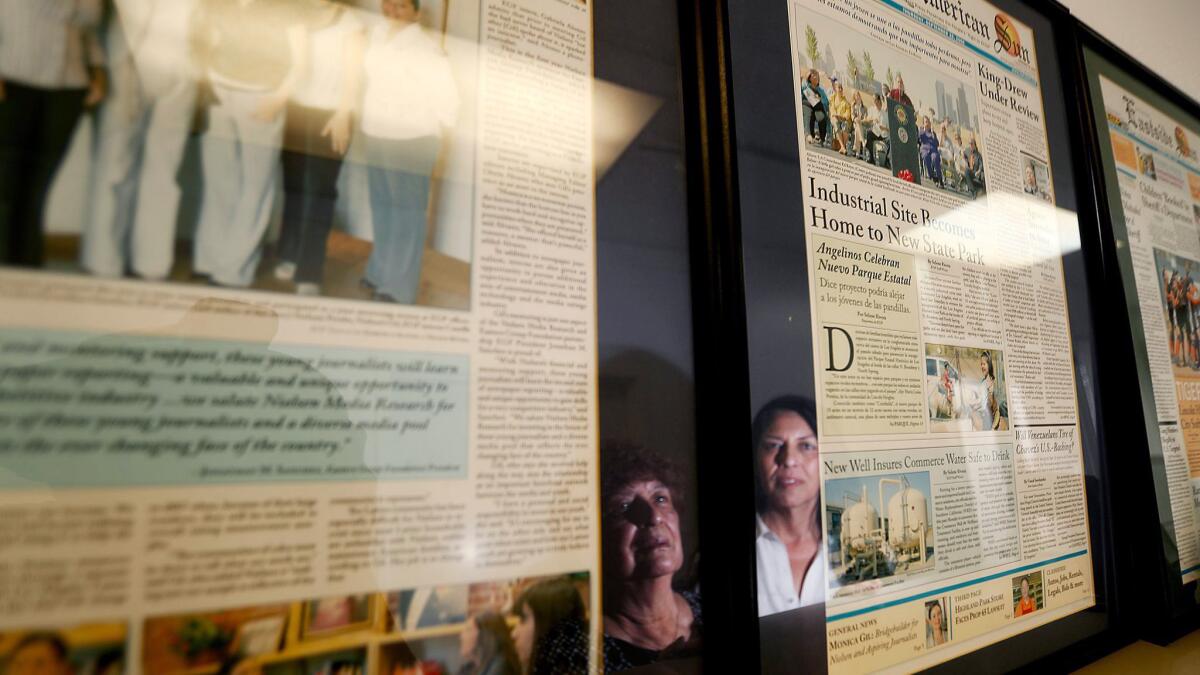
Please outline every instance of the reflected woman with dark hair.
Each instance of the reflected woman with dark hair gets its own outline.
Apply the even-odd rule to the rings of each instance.
[[[464,665],[458,670],[459,675],[519,675],[520,666],[508,626],[503,616],[495,612],[487,611],[476,615],[467,620],[460,635],[460,653],[464,660]]]
[[[797,396],[782,396],[766,403],[755,416],[752,424],[756,481],[756,548],[759,615],[764,616],[824,601],[826,556],[823,549],[820,505],[819,458],[815,406],[810,399]]]
[[[699,655],[702,624],[699,595],[691,591],[676,591],[673,583],[685,560],[680,532],[680,502],[683,495],[678,472],[672,463],[661,456],[636,445],[616,442],[604,444],[601,454],[602,545],[604,577],[604,655],[606,672],[620,671],[668,659]]]
[[[585,675],[588,671],[587,611],[579,592],[567,578],[556,578],[540,582],[526,589],[514,602],[512,614],[518,618],[518,623],[512,630],[512,638],[524,675]]]

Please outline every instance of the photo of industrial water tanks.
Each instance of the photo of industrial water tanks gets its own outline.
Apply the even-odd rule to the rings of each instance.
[[[860,477],[831,479],[825,482],[825,515],[829,549],[828,558],[831,570],[829,577],[831,587],[848,586],[859,582],[935,569],[934,535],[929,472],[911,472]]]

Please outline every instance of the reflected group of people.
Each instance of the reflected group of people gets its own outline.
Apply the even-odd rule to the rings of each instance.
[[[190,253],[192,274],[219,286],[246,287],[255,283],[277,195],[277,174],[282,173],[283,224],[272,274],[304,295],[320,294],[343,162],[356,134],[365,141],[373,244],[362,282],[380,301],[415,302],[425,242],[432,175],[444,136],[455,124],[459,102],[453,71],[440,45],[420,25],[421,0],[380,0],[378,15],[349,0],[44,0],[0,3],[0,262],[39,267],[45,262],[44,217],[48,192],[85,108],[98,108],[94,137],[91,197],[83,225],[78,262],[97,276],[166,280],[175,265],[178,214],[188,190],[201,206]],[[190,136],[202,132],[202,182],[181,186],[178,178]]]
[[[703,618],[698,585],[687,578],[681,520],[685,501],[682,474],[672,461],[640,444],[607,440],[601,448],[604,661],[606,672],[616,672],[664,662],[699,658],[702,646]],[[757,574],[759,615],[765,616],[825,601],[826,556],[822,540],[816,412],[812,400],[799,396],[782,396],[766,403],[752,421],[755,468]]]

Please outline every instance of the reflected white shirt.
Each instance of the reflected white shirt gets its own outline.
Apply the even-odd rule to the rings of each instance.
[[[359,19],[354,8],[342,8],[340,15],[332,25],[309,32],[309,45],[308,74],[302,80],[293,96],[294,101],[303,106],[329,111],[336,110],[342,102],[345,84],[347,50],[351,37],[366,29],[365,23]]]
[[[824,544],[820,546],[804,577],[799,596],[795,593],[790,563],[786,546],[765,524],[756,514],[756,545],[758,612],[760,617],[801,607],[825,602],[825,573],[827,562]]]
[[[389,25],[385,23],[373,29],[365,59],[366,80],[363,107],[362,129],[368,136],[400,140],[412,139],[427,136],[440,136],[442,128],[454,126],[459,103],[457,89],[450,63],[435,42],[427,36],[418,24],[412,24],[394,33]]]
[[[116,0],[117,16],[113,21],[110,30],[120,29],[124,37],[123,41],[109,40],[110,58],[114,61],[128,56],[134,60],[143,88],[153,95],[166,94],[182,82],[189,83],[195,80],[195,71],[189,48],[192,20],[198,0]],[[121,53],[123,47],[128,53]]]
[[[0,0],[0,79],[42,89],[82,89],[89,85],[91,78],[89,69],[105,65],[105,54],[96,31],[102,17],[102,4],[100,0]]]

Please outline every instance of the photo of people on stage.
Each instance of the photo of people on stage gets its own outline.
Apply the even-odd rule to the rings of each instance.
[[[913,57],[880,45],[878,41],[828,18],[798,10],[797,28],[803,47],[797,57],[802,75],[799,87],[803,144],[807,151],[859,162],[877,172],[889,172],[893,177],[973,200],[986,192],[986,176],[979,135],[978,107],[974,88],[933,69]]]
[[[0,3],[0,264],[90,274],[100,278],[169,282],[464,309],[470,306],[471,216],[448,201],[471,203],[473,155],[462,120],[470,105],[475,55],[449,26],[446,0],[44,0]]]

